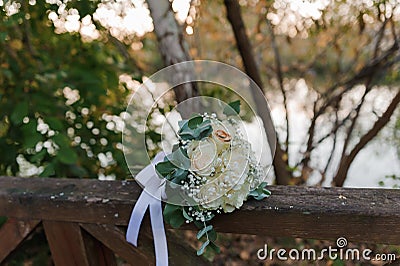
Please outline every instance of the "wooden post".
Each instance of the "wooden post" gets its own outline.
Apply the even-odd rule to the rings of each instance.
[[[50,248],[53,260],[56,266],[90,266],[85,247],[80,227],[77,223],[54,221],[43,221],[45,232]]]
[[[6,222],[0,229],[0,262],[4,260],[14,249],[16,249],[19,244],[32,232],[40,222],[39,220],[18,220],[14,218],[9,218]]]

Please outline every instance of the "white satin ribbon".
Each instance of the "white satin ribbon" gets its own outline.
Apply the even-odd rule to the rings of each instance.
[[[127,241],[137,247],[137,241],[141,223],[148,207],[150,210],[150,216],[155,248],[156,264],[158,266],[168,266],[168,255],[167,244],[164,226],[161,199],[165,197],[165,179],[160,178],[157,174],[155,169],[155,165],[164,160],[165,155],[162,151],[156,155],[151,164],[146,167],[136,175],[135,180],[141,184],[144,188],[144,189],[137,201],[132,212],[128,226],[126,237]]]

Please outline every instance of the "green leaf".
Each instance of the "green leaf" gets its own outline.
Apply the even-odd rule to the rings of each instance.
[[[198,251],[197,250],[197,255],[199,256],[203,254],[205,250],[205,249],[210,243],[209,239],[208,241],[207,239],[202,245]]]
[[[180,145],[179,147],[179,144],[174,144],[172,150],[172,152],[177,151],[175,150],[179,149]]]
[[[70,139],[65,135],[61,133],[58,133],[52,137],[52,139],[60,148],[61,149],[65,148],[69,148],[71,143]]]
[[[159,112],[163,115],[165,115],[165,111],[164,108],[158,108]]]
[[[8,34],[7,32],[0,32],[0,43],[2,43],[6,41]]]
[[[165,218],[167,219],[168,218],[175,212],[180,210],[181,208],[182,207],[178,205],[168,204],[168,202],[165,206],[163,213],[164,217]]]
[[[86,169],[80,166],[76,165],[72,165],[71,164],[70,169],[71,174],[77,177],[81,177],[79,178],[85,177],[89,175]]]
[[[165,177],[175,170],[176,166],[173,164],[168,160],[166,160],[166,161],[158,163],[155,167],[157,172],[162,176]]]
[[[45,117],[45,122],[48,124],[51,129],[58,130],[63,130],[64,128],[63,124],[60,120],[60,119],[53,117],[47,117],[46,119]]]
[[[191,129],[194,129],[198,127],[203,121],[203,117],[199,115],[197,115],[189,119],[188,123],[188,127]]]
[[[185,222],[185,218],[183,216],[182,212],[175,212],[174,215],[172,215],[169,221],[169,224],[174,228],[178,228]]]
[[[172,226],[174,228],[178,228],[184,223],[185,219],[185,218],[183,215],[182,206],[170,204],[167,203],[165,206],[163,213],[164,218],[166,222]]]
[[[262,182],[257,188],[251,191],[250,192],[248,196],[250,196],[257,200],[261,200],[271,195],[271,192],[265,188],[267,184],[267,182]]]
[[[230,103],[224,108],[223,113],[227,116],[239,115],[240,111],[240,100],[238,100]]]
[[[183,208],[183,215],[185,219],[190,221],[191,223],[193,221],[193,217],[189,216],[188,213],[187,213],[185,208]]]
[[[39,176],[42,177],[50,177],[56,174],[55,173],[54,165],[51,163],[47,165]]]
[[[221,251],[219,247],[220,246],[217,246],[212,240],[209,246],[215,251],[213,252],[215,252],[219,254]]]
[[[23,148],[31,148],[35,147],[36,144],[43,139],[43,136],[36,130],[37,128],[37,121],[32,119],[27,124],[23,124],[21,127],[21,129],[23,133],[24,138],[23,143]]]
[[[189,172],[188,171],[183,169],[177,168],[172,174],[170,178],[170,181],[176,184],[181,184],[181,181],[186,179]]]
[[[19,125],[22,124],[22,119],[28,115],[28,103],[26,102],[22,102],[18,104],[17,104],[14,109],[11,115],[10,114],[10,119],[15,125]]]
[[[47,153],[47,150],[46,149],[42,149],[41,151],[35,154],[31,157],[30,157],[29,161],[32,163],[36,164],[41,162]]]
[[[181,130],[186,124],[187,126],[188,120],[180,120],[179,122],[178,120],[178,125]]]
[[[188,158],[187,153],[183,148],[179,148],[169,155],[167,157],[168,159],[171,163],[173,165],[177,168],[179,168],[187,170],[190,168],[191,162],[190,164],[190,159]]]
[[[208,234],[208,239],[213,242],[214,241],[216,241],[217,237],[217,232],[213,229],[209,231]]]
[[[212,133],[213,129],[211,125],[207,126],[209,127],[203,128],[200,132],[199,130],[198,138],[196,139],[200,140],[207,137]]]
[[[156,142],[161,142],[162,138],[161,134],[158,133],[154,131],[148,131],[146,134],[152,141],[158,143]]]
[[[184,124],[183,126],[178,133],[180,137],[184,140],[200,140],[204,138],[209,136],[212,132],[211,120],[204,120],[202,123],[198,124],[196,128],[193,129],[188,126],[188,124]]]
[[[71,148],[68,148],[64,147],[59,150],[56,155],[59,161],[65,164],[75,164],[78,160],[78,156],[76,152]]]
[[[205,234],[213,229],[213,226],[211,225],[209,225],[200,230],[197,234],[197,239],[199,239],[205,235]]]

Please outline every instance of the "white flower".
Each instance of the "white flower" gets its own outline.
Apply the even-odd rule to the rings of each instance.
[[[223,191],[221,188],[217,179],[213,179],[213,180],[201,186],[200,190],[197,196],[200,200],[200,205],[205,208],[209,210],[214,210],[221,206],[222,202]]]
[[[239,147],[232,147],[232,149],[224,152],[221,157],[225,165],[225,168],[229,170],[226,172],[231,178],[232,187],[233,186],[239,183],[243,184],[244,180],[248,173],[249,169],[249,154],[246,149]]]
[[[213,130],[211,136],[199,141],[192,141],[188,143],[187,150],[191,165],[190,170],[200,177],[202,184],[193,195],[201,207],[207,210],[216,210],[220,208],[227,213],[232,211],[241,207],[249,194],[254,178],[254,170],[250,171],[254,166],[251,149],[250,144],[236,133],[235,126],[228,121],[221,122],[216,119],[211,119]]]
[[[232,212],[235,208],[238,209],[243,205],[243,203],[246,199],[250,189],[250,185],[247,181],[245,183],[235,186],[236,189],[234,189],[230,190],[226,195],[225,194],[222,200],[222,206],[223,210],[227,213]]]
[[[199,141],[193,141],[189,144],[188,149],[188,155],[191,161],[191,170],[202,176],[210,176],[213,171],[215,171],[218,156],[217,152],[217,148],[215,142],[210,138],[206,138],[205,140]]]

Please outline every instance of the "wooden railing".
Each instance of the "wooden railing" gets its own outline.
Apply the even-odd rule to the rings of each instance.
[[[139,247],[135,248],[125,241],[124,228],[127,224],[132,209],[141,191],[134,181],[104,181],[81,179],[59,179],[0,177],[0,216],[5,216],[9,219],[0,229],[0,264],[39,224],[43,226],[55,265],[116,265],[115,254],[133,265],[151,265],[155,263],[149,220],[145,220],[139,239]],[[342,236],[353,242],[368,242],[400,245],[400,190],[383,189],[327,188],[284,186],[270,186],[272,196],[262,201],[248,201],[240,210],[217,217],[213,220],[214,227],[220,232],[276,236],[288,236],[305,238],[333,240]],[[194,250],[186,245],[169,229],[167,235],[171,265],[204,265],[208,263],[201,257],[197,257]],[[182,229],[195,230],[189,226]]]

